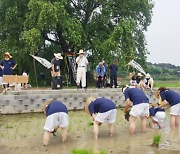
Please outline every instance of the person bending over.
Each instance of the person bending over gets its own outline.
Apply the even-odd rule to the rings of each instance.
[[[129,126],[129,130],[130,134],[134,134],[136,127],[136,121],[140,116],[141,122],[141,131],[144,132],[146,131],[146,118],[149,114],[149,100],[145,94],[140,89],[136,88],[131,88],[126,86],[122,89],[125,97],[126,105],[124,111],[126,115],[126,111],[127,113],[131,105],[131,101],[132,102],[132,106],[131,110],[129,114],[130,114],[129,122],[130,122]]]
[[[61,134],[62,142],[65,142],[67,134],[67,127],[69,122],[68,121],[68,112],[66,107],[62,102],[53,100],[50,100],[45,103],[43,107],[44,114],[46,115],[46,121],[44,127],[44,132],[43,145],[46,146],[48,145],[50,136],[51,133],[55,133],[60,126],[61,130]]]
[[[113,124],[116,120],[116,107],[115,103],[110,100],[106,98],[100,98],[90,97],[87,101],[85,106],[85,110],[87,113],[91,115],[94,122],[93,128],[94,132],[94,138],[97,139],[98,139],[99,130],[99,126],[107,119],[107,120],[109,127],[109,132],[111,137],[113,133]]]
[[[171,130],[175,129],[176,127],[179,128],[179,124],[180,110],[180,95],[174,91],[169,89],[165,87],[160,87],[160,89],[159,87],[155,93],[156,98],[160,98],[162,101],[160,105],[162,107],[168,105],[169,105],[170,109],[170,126]]]

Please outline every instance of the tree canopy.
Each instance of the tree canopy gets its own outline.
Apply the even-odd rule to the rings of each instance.
[[[31,61],[33,60],[28,57],[28,54],[33,54],[44,57],[49,60],[52,58],[54,52],[60,52],[64,54],[70,52],[77,53],[81,48],[88,52],[92,63],[96,64],[100,59],[104,58],[109,64],[115,56],[123,67],[131,60],[136,58],[141,64],[145,64],[147,52],[146,47],[146,42],[144,34],[151,22],[153,4],[152,0],[12,0],[0,0],[0,44],[1,52],[9,51],[13,54],[20,65],[22,71],[25,67],[30,69],[32,65]]]

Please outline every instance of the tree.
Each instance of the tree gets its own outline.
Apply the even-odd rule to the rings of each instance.
[[[93,66],[103,57],[109,64],[114,57],[119,58],[121,66],[125,66],[130,60],[136,58],[140,64],[145,65],[146,57],[147,54],[146,45],[144,34],[151,22],[153,3],[151,0],[37,0],[0,0],[0,46],[2,50],[10,50],[22,57],[26,54],[33,53],[37,55],[41,54],[42,56],[48,54],[39,51],[49,51],[48,48],[54,48],[54,51],[51,51],[51,54],[58,50],[62,53],[66,53],[69,51],[76,53],[81,48],[88,51],[89,55],[93,57]]]

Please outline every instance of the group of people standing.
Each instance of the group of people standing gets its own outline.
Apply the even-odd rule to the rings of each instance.
[[[107,81],[108,68],[107,67],[104,60],[103,59],[101,63],[100,61],[96,68],[96,86],[97,88],[101,88],[106,86],[108,85],[104,85],[108,83],[104,81]],[[113,63],[114,64],[111,64],[109,68],[110,83],[110,87],[111,89],[114,85],[114,88],[117,88],[117,73],[118,69],[117,62],[119,62],[115,59]]]
[[[86,91],[87,85],[87,75],[86,77],[88,65],[88,61],[85,55],[85,53],[82,49],[80,50],[79,51],[77,59],[76,57],[77,71],[77,77],[76,79],[77,89],[85,89]],[[97,66],[95,70],[96,72],[96,86],[97,88],[101,88],[106,86],[105,84],[107,79],[108,69],[106,65],[104,60],[102,60]],[[55,53],[54,56],[55,56],[52,60],[51,62],[52,66],[52,80],[53,82],[52,89],[57,89],[56,87],[57,77],[60,77],[60,60],[64,59],[63,58],[60,53]],[[117,62],[119,62],[115,59],[113,63],[109,67],[110,81],[110,85],[111,89],[112,87],[117,88],[117,73],[118,69]],[[61,89],[62,87],[62,83],[60,85]],[[60,81],[62,82],[62,80]]]
[[[180,95],[174,91],[167,88],[163,87],[158,88],[155,93],[156,98],[161,100],[160,104],[151,104],[148,98],[141,89],[137,88],[133,86],[127,86],[122,89],[125,99],[126,104],[124,110],[125,117],[129,122],[129,133],[134,135],[136,128],[136,122],[139,117],[141,121],[141,132],[146,132],[146,127],[147,119],[150,119],[150,123],[151,128],[156,128],[153,126],[157,125],[160,129],[164,128],[162,124],[166,116],[165,111],[170,108],[170,127],[173,132],[176,128],[179,129],[180,105]],[[87,101],[85,105],[85,111],[92,117],[93,123],[93,128],[94,138],[98,140],[99,130],[99,126],[107,120],[109,127],[109,133],[112,137],[114,132],[113,124],[115,124],[117,111],[115,103],[111,100],[104,97],[90,97]],[[62,102],[56,101],[51,100],[44,104],[44,108],[43,109],[46,116],[46,120],[44,128],[45,129],[43,143],[46,146],[49,142],[50,134],[52,133],[54,134],[60,126],[62,131],[61,133],[63,142],[66,140],[68,123],[68,112],[66,106]],[[127,117],[127,113],[129,113],[130,117]]]

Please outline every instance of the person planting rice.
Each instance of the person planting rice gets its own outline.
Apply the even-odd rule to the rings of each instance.
[[[122,90],[124,94],[125,98],[126,104],[124,111],[124,112],[126,116],[126,111],[127,113],[131,105],[131,101],[132,103],[132,107],[129,114],[130,114],[129,122],[130,122],[129,126],[129,130],[130,134],[134,134],[136,127],[136,121],[140,116],[141,122],[141,131],[144,132],[146,131],[146,118],[149,114],[149,99],[147,97],[141,90],[137,88],[125,86]]]
[[[151,128],[154,128],[154,125],[157,124],[160,130],[161,129],[163,128],[162,124],[165,119],[166,115],[165,113],[165,109],[163,109],[163,108],[158,106],[156,107],[153,105],[151,105],[149,109],[149,115],[151,119],[150,123],[149,123]]]
[[[171,114],[170,121],[170,126],[171,130],[175,129],[176,127],[179,128],[179,124],[180,108],[180,95],[172,90],[169,89],[165,87],[161,87],[157,89],[155,93],[156,98],[158,98],[162,100],[161,104],[159,105],[162,107],[167,105],[171,105],[169,106],[170,108],[170,116]]]
[[[94,122],[93,128],[94,132],[94,138],[97,139],[98,139],[99,129],[98,127],[106,120],[107,120],[109,127],[109,132],[111,137],[113,133],[113,124],[116,120],[116,112],[117,112],[115,103],[110,100],[106,98],[100,98],[90,97],[87,101],[85,105],[85,111],[92,116],[92,118]]]
[[[68,113],[67,108],[62,102],[53,100],[49,100],[51,101],[48,101],[44,104],[43,109],[44,113],[46,116],[47,117],[46,120],[44,127],[44,132],[43,145],[46,146],[47,146],[49,141],[50,135],[52,132],[54,136],[54,134],[60,126],[61,128],[61,134],[62,142],[65,142],[67,134],[67,127],[69,122],[68,121]]]

